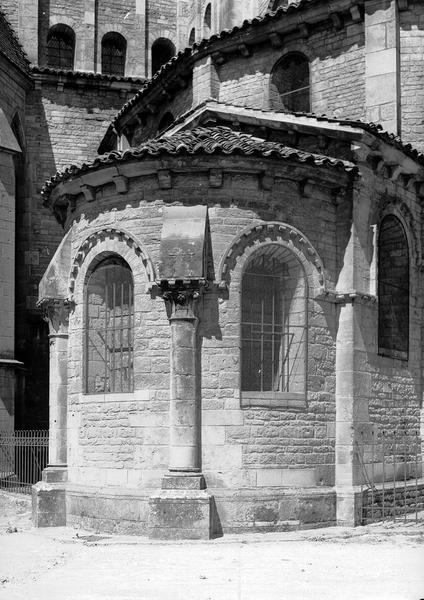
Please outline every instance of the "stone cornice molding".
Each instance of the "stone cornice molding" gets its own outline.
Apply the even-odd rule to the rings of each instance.
[[[140,258],[144,265],[150,289],[155,283],[155,271],[153,263],[149,255],[142,245],[135,236],[124,229],[115,227],[105,227],[92,232],[83,242],[76,253],[71,267],[70,276],[69,291],[71,295],[74,293],[76,280],[80,269],[86,257],[92,248],[100,242],[107,240],[115,240],[121,243],[125,243],[128,247],[132,249],[137,257]]]
[[[237,258],[244,254],[249,247],[259,248],[263,244],[276,242],[281,243],[293,251],[302,264],[308,276],[314,271],[319,284],[314,286],[317,294],[326,292],[325,272],[323,264],[317,252],[306,236],[294,227],[286,223],[278,222],[261,222],[251,227],[244,229],[230,244],[221,259],[218,270],[218,285],[220,289],[225,289],[229,286],[231,278],[231,272],[235,267]]]
[[[340,305],[353,304],[374,305],[378,303],[378,298],[374,295],[366,293],[356,291],[350,292],[342,292],[334,290],[327,290],[315,298],[318,300],[325,301]]]

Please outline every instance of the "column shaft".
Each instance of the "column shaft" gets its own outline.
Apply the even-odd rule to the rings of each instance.
[[[68,334],[50,334],[50,366],[49,405],[49,466],[66,466],[67,462],[67,364]]]
[[[196,366],[196,335],[197,319],[193,317],[182,317],[174,316],[170,318],[171,332],[171,358],[170,381],[170,447],[169,470],[183,472],[200,472],[200,458],[199,445],[200,441],[199,422],[199,405]]]

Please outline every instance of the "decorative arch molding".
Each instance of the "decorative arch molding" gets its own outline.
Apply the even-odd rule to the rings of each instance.
[[[72,262],[70,274],[69,289],[71,296],[74,294],[77,278],[84,262],[91,251],[97,246],[99,247],[99,255],[107,253],[111,254],[116,253],[123,257],[134,271],[139,258],[143,264],[150,287],[154,286],[156,277],[153,263],[149,255],[140,242],[130,233],[124,229],[110,228],[101,228],[91,233],[84,241],[79,248]],[[116,242],[126,245],[128,251],[122,252],[119,247],[105,249],[101,247],[108,241]]]
[[[223,289],[230,286],[231,280],[231,273],[235,268],[238,258],[244,255],[249,255],[265,244],[276,243],[283,245],[292,251],[304,268],[310,288],[316,296],[327,293],[326,287],[324,266],[317,252],[306,236],[293,226],[280,222],[261,222],[251,227],[244,229],[231,243],[227,248],[220,262],[218,272],[218,279],[219,287]]]
[[[381,223],[384,218],[389,215],[392,215],[398,218],[404,228],[407,238],[410,250],[410,262],[418,268],[424,268],[423,261],[422,249],[420,241],[420,237],[417,233],[413,215],[409,207],[403,202],[398,202],[392,198],[385,196],[379,201],[378,222]]]

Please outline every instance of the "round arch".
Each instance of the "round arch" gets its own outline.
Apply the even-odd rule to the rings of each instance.
[[[218,270],[218,278],[220,287],[229,287],[239,259],[243,257],[242,265],[247,264],[251,255],[264,245],[275,244],[284,246],[294,254],[304,269],[310,294],[314,297],[325,293],[326,287],[324,266],[317,252],[306,236],[293,226],[280,222],[271,222],[269,223],[259,223],[254,226],[244,229],[228,246],[221,259]],[[237,269],[240,277],[243,269]]]

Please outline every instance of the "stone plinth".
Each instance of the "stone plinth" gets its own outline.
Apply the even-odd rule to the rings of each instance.
[[[169,474],[162,479],[162,490],[149,499],[149,537],[153,539],[175,540],[180,539],[210,539],[212,535],[212,496],[206,489],[204,478],[201,474]]]
[[[49,483],[42,481],[33,486],[32,491],[32,509],[33,523],[35,527],[57,527],[66,525],[66,493],[63,484],[59,484]]]
[[[162,489],[157,495],[152,496],[149,501],[149,535],[151,539],[174,540],[182,539],[201,540],[210,539],[212,534],[211,512],[212,496],[207,490]]]

